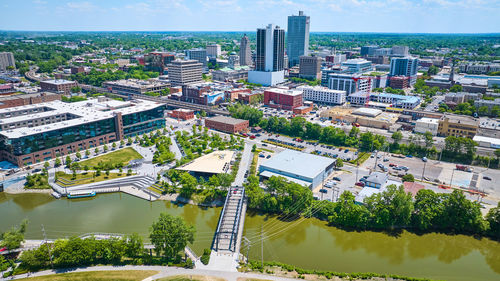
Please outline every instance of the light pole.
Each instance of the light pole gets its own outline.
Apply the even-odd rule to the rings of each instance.
[[[453,169],[452,175],[450,181],[450,189],[452,186],[452,182],[454,174],[455,169]]]

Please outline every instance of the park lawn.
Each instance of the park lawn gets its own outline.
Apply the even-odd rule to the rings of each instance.
[[[97,177],[93,178],[93,176],[94,172],[89,172],[86,174],[78,174],[76,175],[76,179],[73,179],[73,175],[71,174],[67,174],[61,171],[57,171],[59,172],[56,172],[56,176],[65,180],[72,181],[76,180],[83,179],[72,184],[65,184],[59,181],[58,184],[66,186],[78,185],[92,183],[119,178],[126,177],[128,173],[124,172],[120,174],[116,173],[110,173],[109,176],[106,176],[105,172],[101,172],[101,175]]]
[[[19,280],[34,281],[76,281],[139,281],[158,273],[158,271],[148,271],[132,270],[116,271],[92,271],[88,272],[66,273],[58,274],[36,277],[19,279]]]
[[[227,280],[222,278],[210,276],[196,275],[176,275],[178,276],[173,276],[159,279],[156,281],[189,281],[193,280],[198,281],[225,281]]]
[[[114,166],[121,163],[125,166],[132,160],[137,159],[143,159],[142,155],[140,154],[134,149],[129,147],[118,150],[90,159],[79,162],[81,168],[82,167],[87,166],[92,167],[96,167],[101,161],[104,165],[108,163]]]

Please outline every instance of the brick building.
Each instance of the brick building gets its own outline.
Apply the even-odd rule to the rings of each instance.
[[[264,104],[268,106],[273,108],[277,108],[287,110],[292,110],[297,107],[303,106],[303,100],[302,91],[284,89],[280,88],[272,88],[264,91]]]
[[[237,119],[229,117],[223,116],[216,116],[205,120],[205,126],[211,129],[220,131],[228,133],[236,133],[248,130],[249,124],[248,120]]]
[[[168,115],[169,117],[184,120],[189,120],[194,118],[194,112],[193,110],[183,109],[176,109],[169,112],[168,111]]]
[[[60,79],[56,80],[51,80],[41,81],[40,84],[41,90],[44,91],[60,93],[69,94],[71,93],[71,88],[78,86],[78,84],[76,81],[72,81]]]
[[[27,94],[20,95],[8,96],[0,97],[0,109],[13,107],[40,103],[53,101],[57,100],[61,100],[61,94],[57,94],[48,92],[43,92],[39,93]]]

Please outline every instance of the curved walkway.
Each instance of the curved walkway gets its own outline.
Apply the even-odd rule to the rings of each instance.
[[[239,278],[255,279],[259,279],[277,281],[295,281],[298,279],[280,277],[269,275],[251,273],[231,272],[217,271],[198,269],[190,269],[173,267],[159,266],[144,266],[127,265],[123,266],[101,266],[63,269],[47,270],[29,274],[23,274],[7,278],[1,278],[0,280],[15,280],[30,277],[44,276],[62,273],[67,273],[84,272],[95,271],[140,270],[152,270],[160,272],[143,280],[144,281],[151,281],[171,276],[182,275],[194,275],[211,276],[223,278],[228,281],[235,281]]]

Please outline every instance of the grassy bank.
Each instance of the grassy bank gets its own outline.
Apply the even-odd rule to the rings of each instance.
[[[119,178],[126,177],[128,173],[109,173],[109,176],[102,172],[98,176],[96,172],[92,172],[77,174],[75,178],[73,174],[67,174],[59,170],[56,174],[58,180],[58,184],[65,186],[71,186],[85,184],[109,180]]]
[[[127,271],[93,271],[89,272],[67,273],[58,274],[36,277],[19,279],[19,280],[34,281],[88,281],[139,281],[158,273],[157,271],[150,271],[131,270]]]
[[[110,165],[115,168],[117,165],[121,165],[126,166],[131,160],[138,159],[143,159],[142,155],[140,154],[134,149],[130,147],[122,149],[105,154],[94,158],[79,162],[80,166],[82,167],[86,166],[91,167],[95,167],[102,163],[101,165]]]

